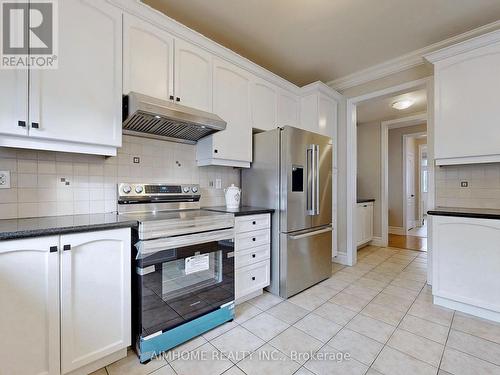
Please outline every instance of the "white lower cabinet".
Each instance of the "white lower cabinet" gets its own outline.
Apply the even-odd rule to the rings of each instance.
[[[363,203],[357,203],[357,244],[358,246],[366,244],[373,239],[373,202],[367,202]]]
[[[270,246],[271,242],[270,223],[270,214],[261,214],[257,215],[244,216],[235,218],[236,235],[235,236],[235,298],[237,302],[242,302],[262,292],[262,289],[266,287],[270,284]]]
[[[10,340],[2,340],[0,347],[1,374],[86,374],[108,364],[102,361],[127,348],[131,344],[130,319],[131,286],[130,281],[130,228],[103,231],[4,241],[0,245],[0,332]]]

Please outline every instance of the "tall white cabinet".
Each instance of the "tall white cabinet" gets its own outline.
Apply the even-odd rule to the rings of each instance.
[[[434,64],[435,103],[434,150],[437,165],[463,164],[493,162],[500,162],[500,110],[498,97],[500,92],[500,31],[495,31],[427,55],[426,58]]]
[[[0,357],[2,361],[2,373],[11,375],[89,373],[107,364],[106,359],[113,361],[126,354],[126,348],[131,344],[130,319],[131,284],[130,266],[130,228],[4,241],[0,243],[0,329],[5,340],[0,341]]]

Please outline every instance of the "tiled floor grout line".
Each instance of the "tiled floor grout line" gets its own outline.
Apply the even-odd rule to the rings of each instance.
[[[443,361],[444,353],[445,353],[448,341],[451,331],[453,323],[453,321],[455,317],[455,312],[454,310],[452,318],[448,331],[446,339],[444,345],[443,352],[441,356],[438,369],[441,369],[442,359]]]

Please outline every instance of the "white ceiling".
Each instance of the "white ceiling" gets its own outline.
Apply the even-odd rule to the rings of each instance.
[[[500,0],[297,0],[142,0],[150,5],[182,23],[300,86],[318,80],[326,82],[405,54],[500,19]]]
[[[361,103],[357,107],[357,123],[359,124],[384,121],[394,119],[411,115],[411,114],[425,112],[427,108],[426,89],[420,89],[410,92],[371,100]],[[406,99],[412,100],[415,104],[404,110],[397,110],[391,107],[395,101]]]

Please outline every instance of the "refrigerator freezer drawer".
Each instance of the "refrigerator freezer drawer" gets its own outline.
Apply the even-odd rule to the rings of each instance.
[[[292,296],[325,279],[331,276],[332,252],[332,227],[313,229],[290,234],[280,233],[281,257],[281,268],[283,271],[280,276],[280,295],[285,298]]]

